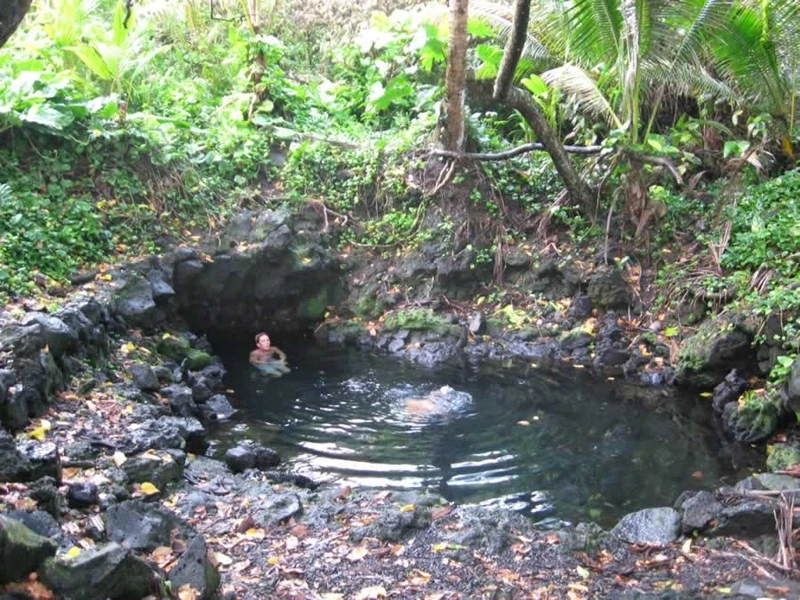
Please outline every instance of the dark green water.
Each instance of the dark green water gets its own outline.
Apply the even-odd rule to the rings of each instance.
[[[716,436],[689,414],[710,412],[687,398],[670,397],[655,389],[646,409],[641,401],[623,398],[618,385],[569,367],[546,371],[533,367],[428,369],[384,356],[374,356],[353,350],[325,349],[309,345],[286,348],[293,372],[278,379],[264,377],[249,367],[246,350],[226,355],[230,385],[241,411],[220,430],[224,445],[246,436],[277,450],[293,470],[315,477],[375,488],[437,491],[455,502],[505,506],[539,519],[554,518],[572,521],[591,519],[608,525],[625,513],[642,508],[669,505],[683,489],[711,489],[731,473],[730,460],[720,455]],[[423,395],[446,385],[459,392],[444,411],[428,415],[408,413],[405,399]]]

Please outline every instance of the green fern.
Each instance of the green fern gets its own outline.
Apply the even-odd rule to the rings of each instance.
[[[14,195],[11,186],[6,183],[0,183],[0,206],[9,204],[13,201]]]

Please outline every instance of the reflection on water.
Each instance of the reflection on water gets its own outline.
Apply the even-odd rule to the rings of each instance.
[[[228,355],[229,382],[242,409],[231,424],[224,425],[220,435],[232,439],[247,435],[277,450],[294,470],[319,478],[334,478],[354,484],[389,489],[431,489],[454,501],[502,506],[527,513],[537,519],[552,517],[575,521],[589,518],[608,524],[626,512],[649,506],[669,505],[683,489],[713,488],[729,470],[712,435],[676,407],[688,405],[686,399],[659,398],[656,409],[623,399],[614,385],[569,368],[549,372],[529,367],[428,369],[392,359],[353,351],[309,346],[288,349],[293,372],[279,379],[266,378],[251,370],[244,354]],[[410,405],[409,399],[432,399],[436,405]]]

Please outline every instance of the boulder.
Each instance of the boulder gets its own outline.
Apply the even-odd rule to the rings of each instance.
[[[714,388],[733,368],[745,373],[752,371],[755,364],[755,357],[752,345],[752,335],[743,325],[739,325],[735,319],[719,318],[705,321],[694,335],[684,340],[679,350],[676,372],[678,382],[684,386],[700,388]]]
[[[26,315],[22,322],[25,324],[37,323],[41,328],[41,332],[44,343],[49,349],[50,353],[56,358],[60,357],[68,351],[75,348],[79,342],[78,332],[72,329],[58,317],[42,313],[33,312]]]
[[[141,456],[130,457],[120,466],[130,482],[137,483],[150,482],[162,491],[169,484],[177,482],[182,479],[185,456],[183,452],[172,450],[184,456],[183,460],[174,458],[169,451],[157,451]]]
[[[117,292],[112,302],[112,310],[124,318],[126,324],[131,327],[139,327],[151,331],[157,327],[157,316],[156,305],[153,295],[153,289],[149,281],[140,275],[130,275],[125,283]]]
[[[157,391],[160,387],[160,383],[153,370],[149,365],[139,363],[135,363],[130,365],[127,369],[133,380],[133,384],[139,389],[143,391],[150,392]]]
[[[769,471],[774,472],[779,471],[800,463],[800,448],[795,445],[786,443],[776,443],[768,451],[768,455],[766,465]]]
[[[25,579],[29,573],[36,570],[45,559],[54,555],[57,548],[56,543],[50,539],[37,534],[21,523],[6,516],[0,515],[0,567],[0,584]]]
[[[624,516],[610,532],[622,540],[629,543],[650,544],[657,544],[664,545],[675,541],[679,536],[681,525],[681,519],[679,513],[671,507],[661,507],[641,510]]]
[[[169,512],[152,505],[146,504],[140,500],[130,500],[109,507],[105,514],[105,523],[109,538],[126,548],[139,551],[150,551],[159,546],[169,546],[171,530],[177,525],[176,518]]]
[[[62,531],[58,523],[52,515],[46,512],[39,510],[33,511],[15,510],[8,513],[9,518],[19,522],[38,535],[53,540],[56,544],[60,544],[66,540],[66,537]]]
[[[74,558],[63,557],[47,560],[40,570],[41,581],[60,596],[74,600],[95,600],[99,598],[126,599],[149,597],[157,586],[157,577],[148,565],[141,559],[114,542],[84,550]]]
[[[217,394],[208,399],[205,403],[205,406],[213,411],[216,415],[218,419],[226,419],[233,415],[236,411],[232,406],[227,396],[221,394]]]
[[[724,508],[713,493],[706,491],[702,491],[695,494],[682,503],[681,509],[682,513],[681,524],[681,529],[684,534],[690,534],[696,531],[702,531],[711,524],[711,522],[718,518]]]
[[[26,458],[30,466],[30,471],[29,476],[30,480],[35,480],[44,477],[51,477],[55,480],[56,484],[60,484],[62,475],[61,461],[59,456],[58,447],[55,443],[48,441],[41,441],[30,439],[18,443],[17,448],[22,455]]]
[[[754,443],[768,438],[776,429],[782,412],[782,404],[780,396],[776,390],[751,390],[742,395],[738,402],[731,402],[725,405],[722,417],[724,430],[735,440],[747,443]]]
[[[583,282],[581,271],[572,265],[555,261],[546,260],[533,271],[530,289],[531,293],[540,294],[551,300],[555,300],[572,296],[580,289]]]
[[[727,404],[731,402],[736,402],[747,387],[747,381],[740,376],[735,368],[725,378],[723,381],[714,388],[712,399],[712,404],[713,410],[716,415],[722,415]]]
[[[89,482],[78,482],[69,484],[67,495],[67,500],[70,507],[75,508],[86,508],[99,503],[99,492],[98,487],[95,483]]]
[[[593,305],[608,309],[625,309],[632,304],[632,296],[630,288],[624,279],[620,270],[616,268],[600,268],[590,276],[587,288],[587,295]]]
[[[225,457],[226,464],[235,473],[239,473],[252,468],[266,470],[276,466],[280,463],[280,457],[274,450],[264,447],[250,440],[247,440],[240,443],[226,452]]]
[[[187,546],[186,550],[177,563],[169,573],[169,579],[173,590],[178,591],[182,586],[187,585],[199,592],[199,599],[208,600],[213,596],[220,582],[219,574],[208,558],[208,548],[202,536],[198,535],[193,538]]]
[[[30,479],[31,467],[30,461],[18,450],[13,437],[0,426],[0,482],[9,481],[26,481]]]

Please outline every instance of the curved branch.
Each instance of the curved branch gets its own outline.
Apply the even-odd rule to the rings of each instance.
[[[495,153],[464,153],[435,149],[430,150],[430,154],[452,158],[485,161],[493,161],[506,160],[522,154],[534,151],[547,151],[546,145],[538,143],[528,143],[506,151]],[[567,153],[588,155],[602,152],[603,146],[586,146],[564,145],[563,150]]]
[[[507,41],[498,74],[494,85],[493,96],[494,100],[501,101],[506,97],[526,41],[528,24],[530,12],[530,0],[517,0],[513,22],[512,32]]]

